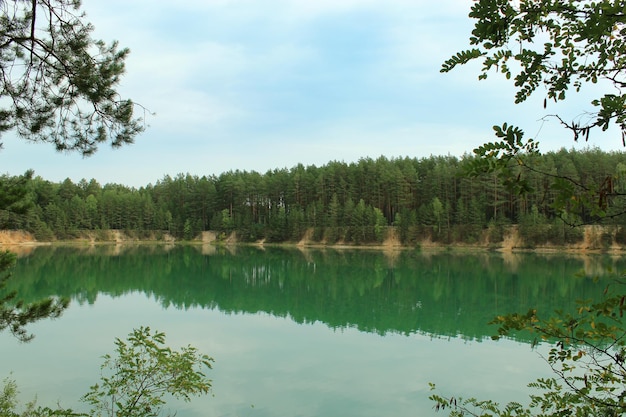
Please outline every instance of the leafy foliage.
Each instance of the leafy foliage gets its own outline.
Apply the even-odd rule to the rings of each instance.
[[[526,158],[538,154],[538,143],[531,139],[524,141],[522,129],[504,123],[502,126],[494,126],[495,135],[502,140],[486,143],[473,150],[477,158],[468,161],[464,168],[463,175],[476,176],[495,173],[506,188],[517,194],[523,194],[533,191],[529,181],[521,176],[520,166],[526,166]]]
[[[30,1],[10,0],[0,2],[0,95],[3,99],[0,108],[0,133],[14,128],[20,136],[28,140],[53,144],[58,151],[76,151],[88,156],[96,151],[99,144],[109,142],[114,148],[132,142],[135,136],[144,129],[142,120],[134,117],[133,113],[135,105],[131,100],[121,98],[116,90],[124,70],[124,61],[129,52],[128,48],[120,50],[116,41],[108,45],[91,37],[93,27],[85,21],[85,16],[80,10],[80,0],[36,0]]]
[[[115,416],[122,417],[159,416],[165,402],[164,397],[168,395],[188,401],[194,396],[208,393],[211,387],[211,381],[205,376],[204,371],[211,368],[212,358],[198,352],[197,348],[190,346],[184,347],[177,351],[165,346],[165,333],[152,331],[146,326],[132,331],[127,340],[115,339],[117,356],[105,355],[102,370],[101,382],[91,387],[90,391],[83,397],[84,401],[94,407],[90,416]]]
[[[626,97],[621,90],[626,84],[625,74],[626,50],[624,43],[626,35],[626,22],[624,16],[625,0],[580,1],[564,0],[545,1],[529,0],[480,0],[473,3],[469,16],[476,20],[469,41],[473,48],[456,54],[442,65],[441,72],[447,72],[474,59],[482,59],[483,66],[478,79],[486,79],[490,71],[495,70],[512,80],[517,88],[515,99],[516,104],[525,101],[541,86],[545,87],[544,108],[548,102],[565,100],[568,90],[580,91],[585,83],[601,83],[602,87],[614,89],[589,103],[598,109],[592,114],[588,114],[586,120],[568,122],[559,118],[562,123],[573,132],[575,140],[581,137],[588,139],[590,129],[598,127],[605,131],[612,124],[616,124],[622,130],[622,138],[626,138]]]

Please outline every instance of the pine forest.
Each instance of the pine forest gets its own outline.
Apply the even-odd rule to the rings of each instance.
[[[263,173],[236,170],[203,177],[181,174],[174,177],[166,176],[155,183],[138,188],[117,184],[100,184],[95,180],[51,182],[28,172],[20,176],[0,176],[0,198],[25,184],[27,191],[18,207],[12,206],[0,212],[0,228],[29,231],[39,241],[64,240],[111,230],[120,230],[135,238],[171,236],[178,240],[194,240],[204,231],[214,231],[218,237],[236,236],[238,242],[298,242],[306,237],[308,241],[329,244],[340,243],[358,245],[382,243],[391,227],[402,245],[415,246],[426,240],[446,245],[456,243],[475,244],[487,238],[489,242],[501,242],[506,229],[515,224],[525,246],[530,248],[543,244],[566,245],[581,240],[583,231],[554,210],[557,195],[552,178],[558,176],[567,179],[568,186],[592,189],[610,179],[612,192],[602,224],[609,226],[605,244],[626,243],[626,217],[621,215],[626,205],[626,158],[624,153],[589,149],[580,151],[562,150],[532,157],[532,170],[521,167],[519,174],[529,182],[531,191],[522,195],[506,188],[498,175],[467,176],[464,168],[473,157],[432,156],[427,158],[364,158],[352,163],[333,161],[319,167],[300,164],[289,169],[275,169]],[[583,213],[577,223],[592,223],[598,220]]]

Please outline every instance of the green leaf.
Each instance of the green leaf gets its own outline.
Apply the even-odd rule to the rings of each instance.
[[[450,71],[458,65],[462,65],[472,60],[484,55],[484,53],[478,49],[474,48],[470,50],[462,51],[453,56],[449,59],[445,61],[440,70],[440,72],[444,73]]]

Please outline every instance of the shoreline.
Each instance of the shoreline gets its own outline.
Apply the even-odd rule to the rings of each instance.
[[[0,250],[7,250],[19,254],[25,254],[31,252],[34,248],[46,246],[61,246],[81,248],[99,246],[113,246],[126,247],[136,245],[147,245],[170,246],[181,245],[223,247],[249,246],[262,248],[267,247],[281,247],[303,249],[364,250],[370,250],[390,252],[409,251],[439,252],[450,251],[458,253],[501,253],[505,254],[518,253],[596,255],[602,254],[615,255],[626,255],[626,247],[614,244],[606,248],[592,248],[581,245],[560,246],[556,245],[545,245],[532,248],[518,247],[506,239],[498,244],[480,244],[472,245],[463,243],[451,244],[442,244],[430,241],[426,241],[414,246],[401,245],[396,239],[389,239],[379,244],[352,245],[341,242],[333,244],[303,240],[296,242],[268,243],[263,241],[253,242],[239,242],[232,238],[221,240],[210,240],[206,237],[213,237],[213,233],[203,234],[201,238],[188,241],[178,240],[168,236],[163,239],[143,239],[131,238],[118,231],[111,231],[112,238],[103,240],[88,237],[65,240],[45,241],[37,241],[29,232],[0,230]]]
[[[19,254],[31,251],[36,248],[48,246],[86,248],[98,246],[115,246],[119,247],[142,246],[208,246],[216,248],[222,247],[229,248],[237,247],[280,248],[287,248],[304,250],[308,249],[359,250],[365,250],[390,252],[416,251],[433,253],[442,252],[469,253],[492,253],[513,254],[520,253],[587,255],[626,255],[626,248],[619,246],[611,247],[604,249],[596,249],[561,246],[544,246],[533,248],[457,244],[445,245],[441,244],[419,245],[414,246],[374,244],[370,245],[330,244],[312,242],[304,244],[297,242],[275,243],[253,242],[204,242],[200,240],[183,241],[145,240],[140,239],[120,241],[93,241],[78,239],[76,240],[59,240],[51,242],[28,241],[14,242],[6,242],[0,241],[0,250],[8,250]]]

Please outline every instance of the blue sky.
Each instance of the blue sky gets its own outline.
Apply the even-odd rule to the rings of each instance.
[[[95,36],[107,41],[116,40],[131,50],[120,92],[156,114],[147,118],[148,129],[131,145],[113,151],[105,146],[90,158],[56,153],[50,145],[26,143],[10,134],[3,136],[4,148],[0,153],[1,172],[16,175],[33,168],[36,174],[52,181],[89,179],[138,187],[175,174],[216,175],[229,170],[265,171],[277,168],[290,168],[299,163],[321,166],[333,160],[352,162],[364,157],[427,157],[431,155],[461,156],[486,141],[493,140],[491,125],[507,122],[520,125],[530,137],[538,138],[543,151],[575,146],[571,136],[554,121],[540,122],[541,117],[558,111],[571,119],[590,109],[584,92],[560,107],[543,110],[541,94],[521,105],[513,105],[513,86],[495,74],[486,81],[477,82],[479,63],[443,75],[439,71],[442,61],[466,46],[472,23],[468,16],[471,0],[200,0],[158,2],[143,0],[83,0],[83,9],[95,27]],[[589,141],[575,147],[598,146],[607,150],[622,150],[620,136],[612,130],[606,134],[595,133]]]

